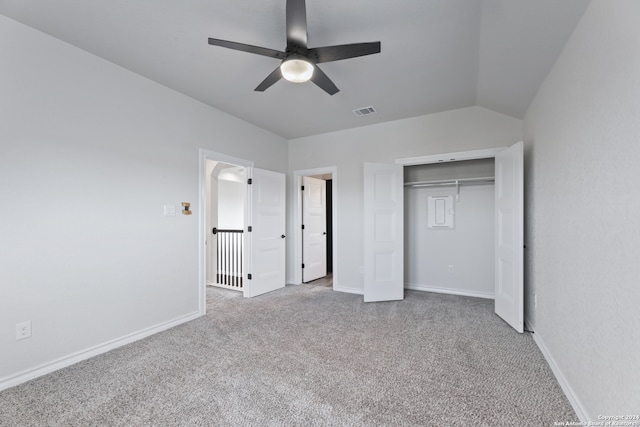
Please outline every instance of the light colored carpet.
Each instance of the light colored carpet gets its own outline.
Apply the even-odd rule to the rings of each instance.
[[[519,335],[493,314],[493,302],[489,300],[410,291],[403,302],[363,303],[361,296],[338,293],[322,286],[294,286],[252,299],[244,299],[239,292],[208,288],[208,316],[199,319],[2,392],[0,396],[0,426],[426,426],[552,426],[554,421],[578,421],[530,334]]]

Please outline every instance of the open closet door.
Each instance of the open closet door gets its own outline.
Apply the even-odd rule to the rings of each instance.
[[[495,204],[496,208],[495,215],[495,313],[520,333],[523,331],[523,243],[523,142],[520,142],[496,154],[495,159]]]
[[[286,226],[285,219],[285,174],[253,168],[251,182],[249,186],[250,196],[250,223],[251,229],[249,233],[250,241],[250,270],[251,278],[248,282],[249,288],[248,297],[252,297],[285,287],[285,259],[286,255],[285,232]]]
[[[388,164],[364,163],[364,302],[400,300],[404,299],[403,265],[403,166],[399,164]]]

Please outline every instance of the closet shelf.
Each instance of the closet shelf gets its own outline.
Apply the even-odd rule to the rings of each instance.
[[[404,184],[404,187],[411,188],[431,187],[442,186],[450,186],[454,185],[456,188],[456,201],[459,201],[460,195],[459,193],[461,184],[470,183],[495,183],[495,177],[478,177],[476,178],[463,178],[457,179],[439,180],[425,181],[409,182]]]
[[[441,186],[460,185],[466,183],[491,183],[495,182],[495,177],[478,177],[476,178],[464,178],[456,179],[438,180],[424,181],[408,182],[404,184],[404,187],[420,187]]]

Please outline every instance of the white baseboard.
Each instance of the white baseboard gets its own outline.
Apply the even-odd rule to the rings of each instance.
[[[496,299],[493,293],[480,292],[474,291],[461,290],[439,287],[411,284],[405,283],[405,289],[423,291],[429,292],[449,294],[456,295],[473,297],[489,299]]]
[[[334,286],[333,289],[334,291],[346,293],[361,295],[365,294],[364,293],[362,289],[351,288],[343,287],[338,287]]]
[[[545,344],[543,339],[533,326],[529,320],[525,319],[525,324],[529,330],[533,331],[532,338],[542,353],[550,367],[553,373],[579,419],[585,426],[590,421],[586,411],[575,393],[571,387],[549,351]]]
[[[13,387],[25,382],[50,373],[87,359],[109,351],[168,329],[195,319],[201,316],[199,312],[193,312],[193,313],[185,315],[133,333],[63,357],[17,373],[0,379],[0,391]]]

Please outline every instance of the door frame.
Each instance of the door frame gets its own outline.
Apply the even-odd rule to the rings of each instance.
[[[439,163],[452,162],[478,159],[495,158],[496,154],[509,147],[505,146],[504,147],[500,147],[476,150],[430,155],[396,159],[395,163],[401,164],[405,166]]]
[[[247,176],[251,176],[251,170],[254,166],[254,162],[206,149],[199,148],[199,190],[198,194],[199,206],[198,213],[199,217],[198,222],[198,255],[199,255],[198,268],[199,272],[198,277],[198,310],[200,315],[206,315],[206,245],[208,229],[206,223],[206,185],[208,177],[206,175],[206,164],[207,160],[215,161],[247,168],[248,172]],[[248,190],[245,195],[244,223],[248,225],[248,219],[249,212],[247,199],[249,194]],[[250,250],[250,243],[246,238],[243,252]],[[247,280],[243,280],[247,287],[251,285]],[[247,292],[246,286],[243,292]],[[243,271],[248,271],[246,267]]]
[[[332,288],[339,291],[339,284],[337,264],[338,256],[337,233],[337,212],[338,180],[337,167],[335,166],[317,168],[293,171],[293,231],[293,284],[299,285],[302,284],[302,232],[301,228],[302,224],[302,200],[300,188],[302,184],[302,177],[327,174],[331,174],[332,178],[332,207],[331,211],[332,219],[332,247],[333,283]]]
[[[497,154],[511,147],[507,146],[505,147],[500,147],[451,153],[447,153],[432,155],[397,159],[396,163],[406,166],[415,165],[440,163],[489,158],[496,158]],[[517,327],[512,325],[508,322],[515,329],[519,332],[522,333],[524,318],[522,320],[522,324]],[[520,298],[522,299],[524,295],[524,277],[522,277],[522,288]],[[521,314],[524,314],[524,307],[522,307]],[[522,212],[522,217],[524,217],[524,212]],[[524,262],[523,258],[520,262]],[[521,143],[520,141],[515,144]],[[495,241],[494,246],[497,244]]]
[[[327,255],[328,248],[327,243],[331,236],[327,234],[328,232],[327,221],[331,214],[327,214],[327,180],[309,176],[301,176],[304,191],[301,191],[302,197],[302,214],[304,227],[301,232],[302,234],[302,252],[304,269],[302,267],[302,281],[305,283],[321,278],[326,277],[328,273],[327,267],[329,262]],[[320,190],[320,203],[314,205],[312,202],[312,187]],[[315,249],[320,245],[324,250],[315,252],[318,258],[314,257],[311,248]],[[312,218],[317,218],[318,215],[322,221],[313,221]]]

